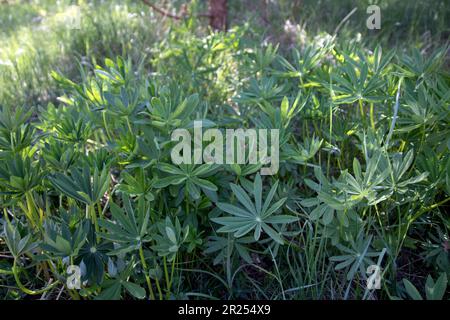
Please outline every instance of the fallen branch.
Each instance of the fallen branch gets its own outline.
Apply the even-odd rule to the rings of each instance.
[[[142,0],[144,3],[145,4],[150,7],[157,12],[164,16],[172,18],[177,20],[181,20],[185,15],[185,11],[182,16],[172,14],[164,10],[159,8],[147,0]]]
[[[166,17],[169,17],[178,20],[180,20],[188,16],[187,15],[187,14],[185,6],[182,7],[182,11],[180,15],[173,14],[166,11],[158,7],[153,4],[148,0],[142,0],[144,4],[145,4],[160,14]],[[204,14],[199,14],[195,16],[197,17],[211,18],[211,16],[212,15],[203,13]]]

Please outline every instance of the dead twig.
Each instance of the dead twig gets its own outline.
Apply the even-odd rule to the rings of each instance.
[[[172,18],[176,20],[180,20],[184,18],[188,17],[186,7],[184,4],[182,7],[181,12],[179,15],[175,14],[173,14],[165,10],[158,7],[152,3],[148,0],[142,0],[144,4],[145,4],[157,12],[165,17],[169,17]],[[211,18],[211,15],[209,14],[202,13],[195,16],[198,17]]]
[[[159,8],[147,0],[142,0],[144,3],[145,4],[150,7],[157,12],[164,16],[172,18],[178,20],[182,20],[180,19],[184,18],[185,13],[182,15],[175,15],[168,12],[164,10]]]

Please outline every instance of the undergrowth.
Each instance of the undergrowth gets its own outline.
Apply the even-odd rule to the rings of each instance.
[[[358,40],[325,33],[285,46],[272,43],[254,45],[252,30],[248,24],[222,32],[194,32],[195,23],[193,19],[171,26],[164,40],[152,45],[148,59],[126,49],[124,43],[110,43],[118,33],[105,33],[104,52],[94,51],[90,63],[71,63],[72,71],[53,68],[50,81],[59,86],[51,103],[37,103],[34,108],[11,103],[13,98],[6,89],[0,113],[0,202],[2,210],[0,241],[0,296],[5,299],[40,297],[48,299],[358,299],[448,299],[447,280],[450,275],[448,202],[450,194],[450,137],[449,126],[450,79],[447,66],[448,47],[444,45],[432,50],[398,50],[361,44]],[[194,120],[202,121],[204,127],[224,129],[243,128],[276,129],[280,131],[280,169],[274,176],[260,176],[261,165],[227,164],[174,165],[171,160],[172,132],[179,127],[192,130]],[[46,84],[32,68],[52,68],[53,59],[44,64],[22,61],[17,70],[28,70],[23,82],[10,82],[25,96],[41,93]],[[377,290],[366,287],[371,267],[381,269],[381,288]],[[69,286],[73,271],[70,266],[80,266],[82,283],[80,291]],[[79,34],[86,47],[93,38]],[[124,30],[119,39],[127,39],[133,31]],[[15,75],[2,73],[7,80]]]

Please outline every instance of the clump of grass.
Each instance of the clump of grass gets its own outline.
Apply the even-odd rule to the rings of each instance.
[[[53,100],[57,97],[58,91],[55,83],[49,75],[53,69],[74,77],[79,74],[79,64],[86,65],[95,65],[97,57],[113,56],[120,54],[127,54],[138,62],[149,54],[158,34],[163,32],[163,25],[159,24],[146,8],[137,3],[117,1],[80,3],[81,13],[81,20],[80,29],[72,29],[67,22],[70,15],[71,1],[60,1],[57,6],[51,1],[37,1],[30,4],[13,3],[1,5],[7,9],[0,11],[0,22],[6,27],[1,29],[0,38],[0,82],[2,89],[0,95],[0,102],[5,105],[19,104],[38,105]]]

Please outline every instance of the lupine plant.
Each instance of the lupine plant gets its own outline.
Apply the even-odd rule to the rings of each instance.
[[[5,105],[0,108],[0,203],[2,210],[0,238],[0,297],[11,299],[39,297],[78,299],[175,299],[179,298],[318,299],[448,298],[449,238],[450,221],[446,212],[450,198],[450,86],[445,47],[428,56],[416,50],[404,53],[342,44],[330,36],[325,43],[312,42],[286,51],[275,45],[255,47],[240,40],[245,30],[238,28],[200,38],[180,28],[164,49],[158,47],[152,60],[154,74],[139,73],[129,58],[111,57],[95,66],[82,66],[78,82],[56,71],[51,74],[63,93],[58,100],[36,109]],[[195,120],[222,130],[238,128],[278,129],[280,133],[280,168],[274,175],[262,176],[260,163],[174,164],[171,158],[173,129],[182,128],[192,131]],[[377,290],[366,286],[371,265],[381,270],[381,287]],[[425,284],[408,267],[417,262],[428,277]],[[78,287],[71,286],[72,266],[80,268]]]

